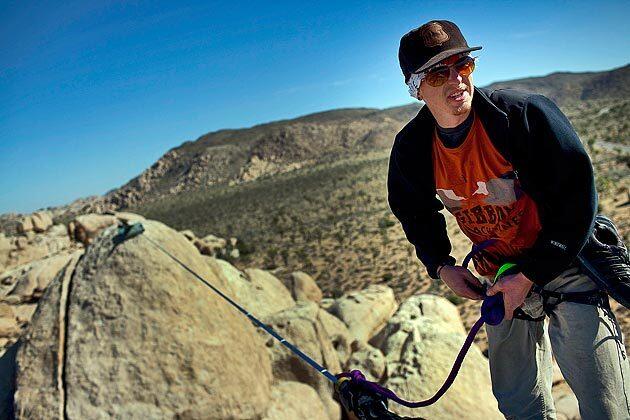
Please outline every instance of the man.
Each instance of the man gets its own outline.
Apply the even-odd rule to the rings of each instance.
[[[555,411],[551,393],[552,377],[552,349],[563,374],[578,399],[582,419],[630,419],[630,372],[618,325],[611,312],[599,306],[572,302],[548,305],[535,290],[569,293],[597,290],[597,286],[573,264],[587,239],[597,210],[597,196],[591,162],[572,126],[555,104],[541,95],[511,90],[492,91],[474,87],[472,77],[476,59],[468,54],[482,47],[469,47],[458,27],[450,21],[431,21],[404,35],[400,42],[399,61],[411,95],[425,102],[426,106],[397,134],[390,156],[388,180],[388,198],[390,206],[431,278],[443,280],[456,295],[471,299],[503,293],[506,318],[499,326],[487,327],[492,385],[501,410],[507,418],[528,419],[555,419]],[[472,258],[481,281],[466,268],[455,266],[444,218],[439,212],[445,207],[454,215],[463,233],[483,249]],[[498,268],[505,262],[517,263],[517,270],[491,285]],[[549,318],[548,328],[543,322],[546,311]],[[485,293],[484,282],[491,286]]]

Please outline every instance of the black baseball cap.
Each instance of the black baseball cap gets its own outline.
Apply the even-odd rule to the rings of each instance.
[[[406,83],[412,73],[421,72],[427,69],[448,57],[457,54],[478,50],[482,48],[481,46],[473,47],[469,47],[459,28],[452,22],[444,20],[433,20],[407,33],[401,38],[399,50],[399,61]]]

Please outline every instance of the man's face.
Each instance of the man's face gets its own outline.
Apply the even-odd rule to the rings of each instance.
[[[462,76],[452,67],[450,67],[450,73],[448,78],[443,85],[436,87],[431,86],[427,83],[426,78],[422,80],[419,89],[419,99],[423,99],[431,112],[441,126],[447,127],[457,125],[465,119],[472,107],[473,85],[472,75],[466,76]],[[435,66],[449,66],[461,59],[461,56],[452,56],[442,61]]]

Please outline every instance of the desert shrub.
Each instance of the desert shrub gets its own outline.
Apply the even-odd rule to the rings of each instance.
[[[253,245],[239,238],[237,242],[236,246],[239,251],[239,254],[242,256],[248,255],[253,253],[257,250],[256,249]]]
[[[457,306],[463,303],[464,301],[465,300],[461,297],[453,293],[449,293],[446,297],[450,302]]]
[[[378,227],[381,229],[386,229],[391,227],[395,225],[396,223],[386,217],[382,217],[378,222]]]

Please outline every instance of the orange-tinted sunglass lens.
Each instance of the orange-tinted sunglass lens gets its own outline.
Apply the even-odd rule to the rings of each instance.
[[[454,66],[455,70],[462,76],[468,76],[474,71],[475,67],[475,62],[473,58],[467,57],[468,59]]]
[[[436,87],[440,86],[444,84],[448,78],[450,74],[450,68],[447,68],[427,73],[425,79],[430,86]]]
[[[426,74],[425,79],[430,86],[438,87],[444,84],[450,76],[450,66],[441,66],[436,69],[431,71]],[[473,58],[466,56],[451,66],[462,76],[469,76],[474,71],[475,63]]]

